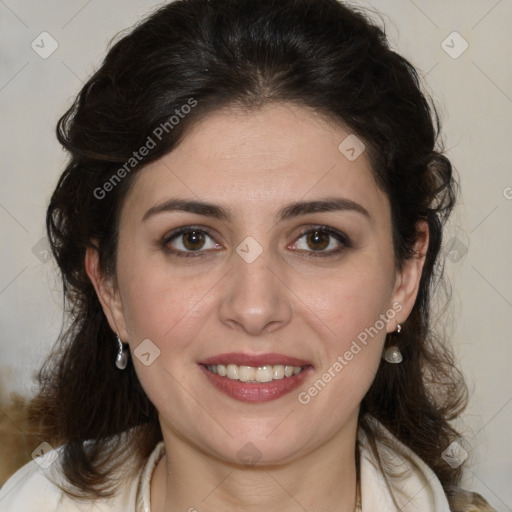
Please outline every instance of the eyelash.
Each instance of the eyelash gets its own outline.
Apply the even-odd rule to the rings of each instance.
[[[299,250],[299,252],[307,252],[309,257],[320,257],[324,258],[336,256],[351,246],[350,240],[345,234],[327,226],[316,226],[309,227],[300,233],[296,240],[298,240],[307,235],[317,231],[328,235],[334,238],[343,245],[340,248],[328,251],[309,251]],[[213,240],[212,234],[209,229],[199,226],[184,226],[173,231],[162,240],[162,246],[167,252],[176,257],[188,257],[201,258],[207,256],[206,251],[200,249],[196,251],[186,251],[171,249],[167,245],[172,241],[182,235],[193,231],[208,235]]]

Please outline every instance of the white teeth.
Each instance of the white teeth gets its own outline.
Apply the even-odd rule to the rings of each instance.
[[[262,366],[264,367],[259,367],[257,370],[256,376],[256,380],[259,382],[269,382],[273,380],[273,366]],[[299,370],[300,372],[300,367]]]
[[[273,368],[273,379],[277,380],[282,379],[285,375],[285,370],[283,365],[275,365]]]
[[[300,366],[276,365],[268,365],[259,367],[243,366],[232,364],[224,365],[221,364],[217,365],[207,365],[208,370],[223,377],[226,377],[232,380],[239,380],[243,382],[269,382],[273,380],[279,380],[299,374],[304,369]]]
[[[240,366],[239,369],[239,380],[243,382],[251,381],[255,380],[256,376],[257,369],[247,366]]]
[[[234,380],[238,380],[239,376],[239,366],[233,364],[229,364],[228,366],[227,364],[227,372],[226,376],[230,379]]]

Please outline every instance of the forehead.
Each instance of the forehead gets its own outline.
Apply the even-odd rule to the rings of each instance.
[[[327,120],[310,109],[290,104],[272,104],[256,111],[242,111],[230,109],[215,112],[205,117],[190,129],[180,144],[170,153],[139,171],[125,201],[133,206],[129,210],[148,208],[171,197],[187,198],[224,205],[232,211],[275,211],[284,204],[300,200],[312,200],[322,197],[342,196],[362,204],[378,216],[388,209],[387,198],[376,184],[366,153],[348,130]]]

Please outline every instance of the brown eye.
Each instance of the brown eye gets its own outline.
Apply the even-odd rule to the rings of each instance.
[[[295,243],[293,248],[299,250],[299,252],[304,253],[309,256],[313,256],[326,257],[333,256],[351,247],[351,243],[349,238],[345,234],[327,226],[311,228],[301,233],[301,234]]]
[[[205,240],[204,233],[197,231],[190,231],[181,235],[182,237],[183,245],[186,249],[191,250],[196,250],[201,249],[204,244]]]
[[[330,235],[324,232],[316,230],[312,232],[307,235],[306,240],[310,247],[314,250],[323,250],[329,245],[329,241]]]
[[[214,239],[212,235],[205,229],[192,226],[186,226],[176,230],[165,237],[161,242],[166,251],[176,256],[193,257],[202,257],[210,253],[212,249],[216,250],[222,248]]]

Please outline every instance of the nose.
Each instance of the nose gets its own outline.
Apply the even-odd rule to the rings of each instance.
[[[294,313],[293,302],[293,295],[286,281],[286,272],[272,258],[269,250],[264,250],[256,260],[249,263],[237,254],[233,254],[234,266],[226,277],[219,313],[222,322],[233,328],[242,330],[251,335],[259,335],[274,332],[289,323]]]

